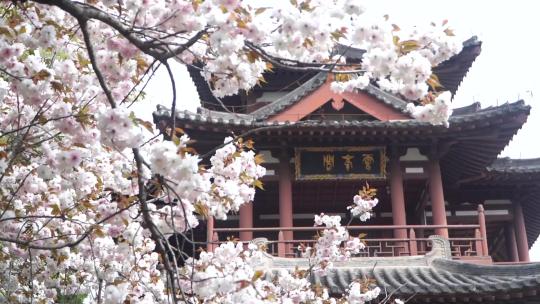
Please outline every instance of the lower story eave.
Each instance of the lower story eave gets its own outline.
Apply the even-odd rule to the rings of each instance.
[[[540,263],[533,263],[506,265],[482,265],[452,260],[449,251],[449,244],[447,240],[438,236],[432,236],[432,250],[424,256],[417,256],[386,258],[352,258],[348,261],[335,263],[334,267],[322,275],[313,273],[311,279],[312,283],[326,287],[331,294],[340,295],[345,293],[351,282],[368,278],[376,280],[375,284],[386,293],[402,299],[409,299],[408,303],[528,303],[538,303],[540,296]],[[281,258],[269,256],[268,261],[262,268],[266,271],[266,279],[273,279],[283,270],[294,271],[295,267],[308,268],[308,260],[297,258]]]

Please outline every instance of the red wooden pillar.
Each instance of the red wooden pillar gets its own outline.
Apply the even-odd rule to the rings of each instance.
[[[487,231],[486,226],[485,213],[484,208],[482,204],[479,204],[477,208],[478,214],[478,221],[480,228],[479,228],[481,239],[482,237],[482,249],[484,257],[489,255],[487,239]]]
[[[474,238],[478,240],[475,241],[475,247],[477,255],[478,256],[485,256],[483,242],[483,241],[479,239],[482,239],[482,235],[480,231],[481,230],[477,228],[475,231]]]
[[[511,223],[505,227],[506,245],[509,257],[509,261],[512,262],[519,262],[519,257],[516,239],[516,236],[514,227]]]
[[[514,221],[516,236],[517,247],[518,251],[519,261],[524,262],[529,262],[530,260],[525,224],[522,206],[519,201],[514,201]]]
[[[209,252],[213,251],[213,244],[212,244],[214,237],[214,218],[211,216],[210,215],[207,219],[207,252]]]
[[[292,180],[290,166],[290,159],[287,155],[286,157],[280,157],[279,170],[279,207],[280,223],[280,227],[293,227],[293,217],[292,194]],[[283,233],[284,240],[287,241],[293,240],[293,232],[284,230]],[[287,251],[290,246],[286,246]]]
[[[285,240],[284,238],[283,231],[279,231],[278,234],[278,256],[281,257],[285,257],[286,255],[286,246],[287,244],[283,241]]]
[[[406,214],[404,194],[403,185],[403,180],[401,167],[399,158],[400,154],[395,150],[397,149],[392,149],[390,157],[390,192],[392,209],[393,225],[406,225]],[[394,238],[407,239],[407,229],[394,229]]]
[[[445,205],[443,189],[442,179],[439,161],[439,158],[433,155],[433,153],[429,157],[427,169],[429,178],[429,192],[431,200],[432,216],[434,225],[439,225],[446,226],[447,222]],[[448,228],[437,228],[434,232],[438,235],[448,238]]]
[[[415,231],[411,227],[409,234],[409,245],[410,255],[413,256],[418,255],[418,249]]]
[[[244,204],[240,207],[239,216],[239,227],[242,228],[253,228],[253,203],[246,203],[248,204]],[[242,231],[238,234],[240,234],[240,240],[243,242],[248,242],[252,240],[253,238],[253,232],[251,231]]]

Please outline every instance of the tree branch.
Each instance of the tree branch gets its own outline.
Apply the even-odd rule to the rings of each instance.
[[[100,85],[113,109],[116,107],[116,103],[113,97],[111,92],[106,83],[104,77],[99,68],[96,60],[94,51],[93,46],[90,40],[90,37],[88,31],[87,24],[87,20],[82,18],[78,19],[83,37],[87,50],[88,55],[92,66]]]
[[[273,65],[283,69],[295,71],[310,72],[322,72],[340,74],[355,74],[362,73],[367,72],[363,69],[341,70],[333,70],[339,64],[335,63],[322,64],[304,63],[300,62],[277,57],[270,54],[260,47],[252,43],[253,42],[246,41],[245,44],[248,48],[260,55],[263,59],[269,62]],[[325,68],[326,64],[330,66],[330,68]],[[351,66],[350,64],[345,66]]]
[[[176,110],[176,98],[177,100],[176,91],[176,86],[174,76],[171,68],[168,62],[167,61],[163,62],[163,63],[166,68],[171,82],[172,92],[173,93],[171,107],[171,111],[172,129],[171,133],[172,132],[171,136],[176,133],[175,128],[176,130],[176,114],[175,116]]]
[[[56,6],[65,11],[80,21],[97,20],[102,22],[108,25],[117,31],[141,51],[159,61],[164,61],[168,59],[179,55],[193,45],[207,33],[207,28],[198,32],[185,43],[177,48],[172,50],[162,47],[162,43],[155,43],[157,39],[149,40],[141,39],[135,32],[132,27],[122,22],[116,17],[109,14],[93,6],[83,3],[66,0],[32,0],[36,2],[47,5]]]
[[[137,179],[138,187],[139,189],[138,196],[144,223],[145,223],[151,234],[151,238],[155,241],[158,252],[160,252],[165,269],[169,278],[171,291],[173,299],[173,303],[178,303],[175,281],[176,273],[176,269],[173,268],[168,258],[166,250],[160,233],[153,221],[150,214],[150,210],[147,201],[147,194],[145,190],[145,184],[141,174],[142,172],[143,161],[138,148],[133,148],[132,150],[134,157],[138,174]]]
[[[45,246],[35,245],[31,244],[36,240],[25,241],[18,239],[13,239],[4,237],[0,235],[0,241],[18,244],[18,245],[25,246],[30,249],[49,250],[54,250],[61,249],[67,247],[75,247],[90,235],[94,230],[96,226],[100,224],[105,222],[137,204],[138,203],[133,203],[124,208],[120,209],[117,211],[98,221],[82,234],[79,238],[72,242],[51,246]]]

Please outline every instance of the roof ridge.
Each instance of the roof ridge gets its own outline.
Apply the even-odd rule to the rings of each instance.
[[[250,113],[258,120],[264,120],[270,116],[278,113],[284,109],[296,103],[306,96],[311,93],[325,83],[327,78],[327,72],[320,72],[294,90],[266,105]],[[394,109],[404,114],[410,115],[406,108],[408,102],[391,93],[385,91],[371,83],[364,89],[358,90],[374,97],[385,104],[390,106]]]
[[[401,112],[410,116],[410,114],[406,107],[409,102],[398,97],[398,96],[384,90],[378,87],[371,83],[364,89],[360,90],[369,94],[384,102],[386,104],[391,106],[395,109]]]

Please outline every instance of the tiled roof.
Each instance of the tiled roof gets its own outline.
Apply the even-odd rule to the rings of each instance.
[[[327,78],[327,73],[318,73],[318,74],[294,90],[282,97],[266,105],[251,113],[256,120],[264,120],[271,116],[280,112],[299,101],[317,89],[324,84]],[[384,91],[372,84],[369,84],[363,91],[373,96],[384,103],[401,112],[406,114],[406,108],[407,102],[390,93]]]
[[[326,81],[327,77],[327,73],[318,73],[312,78],[294,90],[288,93],[282,97],[274,101],[269,104],[262,107],[251,113],[255,119],[260,120],[264,119],[283,110],[288,107],[294,104],[317,89]]]
[[[432,251],[424,256],[401,257],[383,258],[352,258],[348,261],[335,263],[334,267],[325,275],[313,274],[312,281],[328,288],[331,293],[338,294],[344,293],[349,284],[356,279],[371,278],[376,279],[376,285],[387,292],[403,299],[413,296],[410,303],[432,303],[429,301],[449,303],[461,303],[465,302],[500,303],[505,300],[520,298],[527,298],[526,294],[536,294],[540,289],[540,263],[535,263],[515,265],[480,265],[452,260],[449,253],[450,245],[446,239],[436,236],[431,236]],[[308,265],[308,260],[297,258],[282,258],[270,257],[270,261],[263,266],[275,275],[282,269],[290,270]],[[272,280],[273,276],[268,274],[267,278]]]
[[[441,84],[448,90],[455,94],[462,80],[481,50],[481,42],[476,37],[472,37],[464,42],[462,51],[448,60],[433,68],[433,72],[437,75]],[[297,101],[317,88],[324,82],[324,75],[319,73],[306,84],[306,86],[302,85],[300,90],[295,90],[270,106],[262,107],[266,110],[257,110],[257,119],[263,119],[283,109]],[[207,82],[202,76],[200,72],[200,66],[188,66],[188,71],[193,81],[203,105],[215,108],[219,103],[212,93]],[[398,110],[403,110],[405,102],[399,98],[388,93],[382,91],[372,84],[365,91]],[[346,56],[348,59],[359,60],[364,52],[364,50],[352,48],[347,48]],[[224,97],[222,102],[228,106],[236,105],[240,97],[237,95]],[[346,47],[341,45],[337,45],[336,50],[342,53]],[[278,73],[281,70],[277,69],[269,75],[277,75],[285,76]],[[264,91],[268,84],[260,88]],[[257,92],[257,87],[253,89]]]
[[[467,186],[477,188],[486,187],[506,189],[506,193],[513,193],[513,200],[519,201],[523,207],[527,237],[529,247],[531,247],[540,234],[540,219],[538,215],[540,212],[540,158],[524,159],[499,158],[494,161],[480,177],[479,179],[471,181]]]
[[[406,105],[407,107],[408,102],[394,95],[383,90],[372,84],[369,84],[363,91],[375,97],[386,104],[389,105],[395,109],[400,111],[400,112],[408,114],[406,110]]]
[[[496,160],[497,156],[504,148],[523,125],[527,118],[530,112],[530,107],[522,101],[512,103],[507,103],[502,105],[480,109],[473,105],[461,110],[457,110],[455,115],[451,116],[449,130],[456,130],[453,133],[453,138],[456,142],[443,157],[441,161],[441,168],[445,175],[445,182],[452,184],[478,176],[489,166]],[[473,130],[479,130],[480,128],[482,133],[466,135],[464,131],[469,129],[473,134]]]
[[[507,157],[505,158],[501,158],[496,160],[492,165],[487,168],[488,171],[502,173],[540,173],[540,158],[524,159],[512,159]]]
[[[506,157],[497,159],[487,166],[485,170],[478,175],[463,183],[464,185],[481,186],[479,185],[490,186],[504,186],[508,187],[512,185],[519,185],[522,187],[540,185],[540,158],[526,159],[513,159]]]
[[[467,114],[474,113],[480,110],[481,110],[481,106],[480,102],[476,102],[466,106],[454,109],[453,110],[452,115],[462,115]]]
[[[439,76],[441,83],[454,94],[464,75],[468,70],[479,53],[479,48],[481,43],[474,37],[464,42],[464,48],[462,52],[445,62],[434,68],[434,73]],[[256,120],[262,120],[280,112],[304,98],[325,83],[327,77],[327,73],[318,73],[312,78],[284,96],[269,104],[251,113]],[[402,113],[406,113],[406,109],[407,101],[382,90],[373,84],[369,84],[367,88],[362,90]],[[360,56],[365,52],[362,50],[351,48],[340,50],[346,52],[346,57]],[[339,49],[345,47],[338,45]]]
[[[537,214],[540,214],[540,189],[539,185],[540,179],[536,173],[536,185],[529,188],[527,192],[522,191],[522,196],[518,199],[522,205],[529,248],[531,248],[538,239],[540,234],[540,219]]]
[[[464,78],[481,51],[482,42],[478,40],[476,36],[474,36],[464,42],[462,51],[448,60],[433,68],[433,73],[438,76],[439,79],[444,88],[455,94]]]
[[[239,114],[222,112],[199,109],[198,113],[194,113],[189,111],[177,111],[177,122],[192,122],[213,125],[228,126],[250,128],[270,126],[280,126],[284,128],[322,127],[327,128],[356,127],[354,128],[378,128],[401,129],[420,127],[428,127],[432,129],[446,129],[442,126],[434,126],[427,122],[422,122],[414,119],[402,120],[380,121],[363,121],[353,120],[335,121],[329,120],[319,121],[313,120],[293,122],[273,122],[261,121],[251,114]],[[528,114],[530,110],[530,106],[526,105],[523,101],[519,101],[512,103],[507,103],[499,106],[482,109],[462,111],[456,109],[456,113],[449,118],[450,126],[466,123],[480,121],[494,117],[504,115]],[[170,110],[158,104],[157,110],[154,114],[154,120],[156,123],[160,120],[170,118]]]

